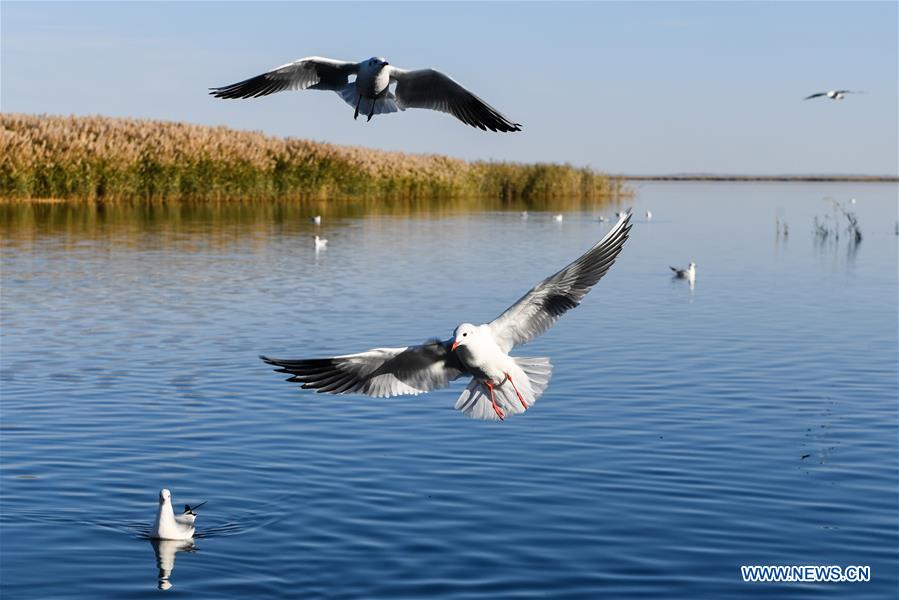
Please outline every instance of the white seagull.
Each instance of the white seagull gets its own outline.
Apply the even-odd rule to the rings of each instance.
[[[820,97],[826,97],[833,100],[840,100],[844,99],[845,95],[853,93],[857,94],[862,92],[853,91],[849,90],[829,90],[831,91],[815,93],[804,98],[804,100],[807,100]]]
[[[314,238],[314,247],[316,251],[322,250],[326,248],[328,243],[327,239],[320,238],[317,234]]]
[[[562,222],[564,218],[564,215],[562,214],[555,214],[553,217],[554,221],[558,222]]]
[[[321,215],[317,215],[310,218],[310,222],[315,225],[321,225],[322,219]]]
[[[675,273],[674,277],[681,279],[695,280],[696,272],[696,266],[695,262],[690,262],[686,269],[679,269],[675,267],[669,267]]]
[[[652,219],[652,212],[649,210],[647,210],[645,214],[646,219],[647,221]]]
[[[433,69],[405,70],[391,66],[384,58],[375,57],[356,63],[314,56],[299,59],[238,83],[210,89],[211,96],[227,99],[254,98],[286,90],[316,89],[335,92],[355,110],[354,119],[361,113],[366,114],[369,120],[376,114],[392,113],[410,108],[422,108],[440,111],[451,114],[464,123],[485,130],[500,132],[521,131],[521,125],[510,120],[477,96],[445,74]],[[396,82],[395,92],[391,93],[389,86]],[[349,81],[349,76],[355,76],[355,81]]]
[[[287,381],[301,383],[303,388],[334,394],[356,393],[376,397],[415,395],[445,387],[464,374],[472,378],[454,406],[475,419],[494,420],[523,412],[538,399],[548,385],[552,369],[550,359],[543,357],[513,357],[508,354],[513,348],[532,340],[547,330],[568,310],[574,308],[611,267],[627,239],[631,227],[629,212],[597,243],[578,259],[538,284],[493,321],[479,325],[464,323],[458,326],[449,340],[434,339],[417,346],[372,349],[365,352],[318,359],[285,360],[260,356],[261,360],[292,376]]]
[[[195,532],[194,524],[196,517],[195,509],[205,504],[205,501],[193,507],[185,504],[184,511],[181,515],[175,515],[172,505],[170,490],[162,489],[159,494],[159,507],[156,518],[150,533],[150,538],[166,540],[187,540],[192,539]]]

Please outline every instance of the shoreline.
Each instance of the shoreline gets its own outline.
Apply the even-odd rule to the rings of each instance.
[[[689,175],[636,175],[614,174],[610,177],[619,178],[624,181],[652,181],[675,182],[788,182],[863,183],[899,183],[899,177],[895,176],[843,175]]]

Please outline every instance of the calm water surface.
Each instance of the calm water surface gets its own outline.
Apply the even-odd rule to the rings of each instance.
[[[331,246],[316,256],[306,208],[247,206],[213,209],[111,209],[98,213],[50,207],[2,207],[2,525],[0,589],[4,598],[128,598],[182,592],[194,597],[419,598],[788,597],[895,598],[899,584],[897,409],[897,253],[895,185],[651,184],[639,186],[633,234],[619,260],[583,304],[519,354],[552,357],[556,371],[546,395],[526,414],[501,423],[473,421],[452,409],[463,384],[425,396],[387,399],[308,394],[281,380],[256,355],[312,357],[447,336],[458,322],[490,320],[532,285],[588,248],[608,227],[596,218],[617,208],[568,205],[562,224],[533,207],[527,221],[514,209],[477,211],[463,207],[331,208],[320,230]],[[870,584],[744,584],[740,564],[871,565]],[[198,521],[201,535],[192,545],[154,544],[145,538],[161,487],[172,488],[176,503],[209,500]],[[864,236],[861,244],[813,238],[813,217],[836,219],[826,198],[853,198]],[[681,265],[698,262],[696,289],[670,278],[669,264]],[[776,235],[775,218],[788,222],[789,237]]]

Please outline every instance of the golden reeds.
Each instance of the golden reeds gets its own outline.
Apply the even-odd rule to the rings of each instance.
[[[441,198],[473,196],[510,201],[546,200],[570,197],[591,200],[622,193],[621,181],[589,170],[566,165],[469,162],[438,155],[415,155],[268,136],[259,133],[170,122],[99,117],[64,117],[0,113],[0,197],[8,199],[60,199],[96,201],[271,200],[324,200],[338,198],[382,199]]]

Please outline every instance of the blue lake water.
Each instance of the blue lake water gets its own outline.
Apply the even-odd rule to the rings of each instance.
[[[576,598],[895,597],[899,588],[899,449],[897,445],[897,187],[877,184],[640,184],[634,199],[607,206],[564,205],[565,221],[553,222],[549,205],[521,220],[518,208],[482,210],[427,205],[397,209],[264,207],[80,209],[57,206],[2,206],[2,414],[0,420],[0,590],[4,598],[129,598],[181,592],[193,597],[416,598]],[[596,218],[633,204],[637,222],[619,260],[591,294],[548,333],[515,354],[551,357],[556,369],[547,392],[530,411],[501,423],[473,421],[452,408],[464,384],[418,397],[384,399],[311,394],[285,382],[256,356],[317,357],[446,337],[460,321],[489,321],[538,281],[580,254],[609,228]],[[870,565],[869,583],[752,584],[741,581],[740,564]],[[192,547],[145,540],[161,487],[171,488],[177,504],[205,500]],[[815,238],[812,221],[841,222],[828,198],[857,213],[864,240]],[[692,259],[698,264],[695,289],[670,277],[669,265],[684,266]],[[311,238],[318,231],[331,242],[316,255]],[[326,217],[320,229],[307,222],[316,209]],[[789,225],[789,236],[777,235],[777,218]]]

